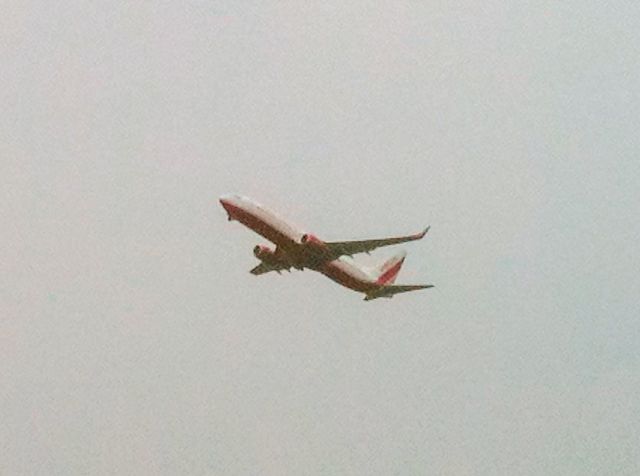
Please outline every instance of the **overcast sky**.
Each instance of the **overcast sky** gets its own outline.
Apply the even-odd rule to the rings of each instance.
[[[2,2],[0,29],[0,474],[16,474],[459,475],[640,474],[640,159],[640,7],[637,1],[329,1]],[[398,283],[434,283],[436,288],[371,302],[311,271],[252,277],[252,246],[266,241],[235,222],[229,223],[217,200],[224,192],[248,195],[326,240],[375,238],[433,227],[423,241],[402,245],[409,253]],[[395,251],[386,247],[359,262],[382,261]]]

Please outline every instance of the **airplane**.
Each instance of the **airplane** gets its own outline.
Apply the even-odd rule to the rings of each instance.
[[[395,294],[434,287],[429,284],[407,285],[395,285],[395,280],[405,260],[406,252],[400,252],[379,266],[369,270],[362,269],[345,258],[360,253],[368,253],[377,248],[422,239],[429,230],[430,226],[416,234],[389,238],[355,241],[327,242],[320,239],[313,234],[301,232],[270,210],[246,197],[235,195],[224,195],[218,199],[228,215],[228,221],[238,221],[276,245],[275,249],[261,244],[254,247],[252,254],[262,262],[249,271],[257,276],[272,271],[279,273],[284,270],[288,271],[292,268],[300,270],[307,268],[317,271],[343,286],[365,294],[364,300],[368,301],[379,298],[392,298]]]

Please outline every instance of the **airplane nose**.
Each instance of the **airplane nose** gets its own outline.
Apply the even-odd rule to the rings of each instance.
[[[226,194],[228,195],[221,195],[223,196],[219,197],[219,201],[223,207],[225,207],[232,204],[232,199],[233,201],[234,196],[230,194]]]
[[[227,213],[228,219],[230,222],[232,219],[232,204],[231,204],[229,196],[223,196],[219,198],[219,201],[222,206]]]
[[[224,195],[219,197],[219,201],[227,213],[229,220],[233,220],[233,215],[238,206],[237,197],[234,195]]]

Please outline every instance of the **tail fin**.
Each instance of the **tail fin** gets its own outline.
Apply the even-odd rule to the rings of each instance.
[[[388,285],[393,284],[402,266],[406,256],[406,251],[401,251],[381,265],[379,269],[376,270],[376,284],[383,285]]]

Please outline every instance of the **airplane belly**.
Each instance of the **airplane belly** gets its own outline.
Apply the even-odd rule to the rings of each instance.
[[[296,230],[285,221],[263,207],[257,207],[254,211],[255,216],[265,225],[279,235],[279,236],[284,237],[290,241],[299,242],[303,233]]]
[[[268,240],[278,245],[285,245],[298,240],[300,235],[283,221],[265,211],[265,210],[255,207],[244,207],[232,206],[230,212],[231,217],[253,230]]]
[[[376,287],[375,284],[368,280],[365,274],[353,266],[338,259],[330,262],[325,263],[318,268],[317,270],[334,281],[346,287],[359,292],[366,292]]]

